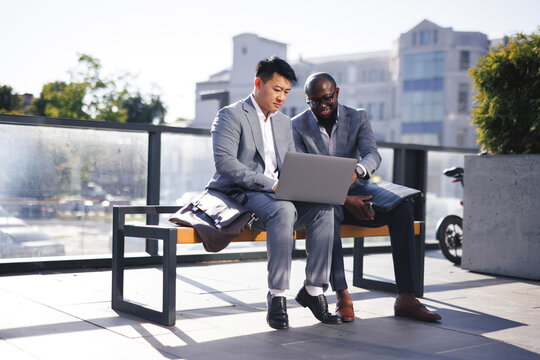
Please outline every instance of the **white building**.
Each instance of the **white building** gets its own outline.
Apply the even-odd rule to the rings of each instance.
[[[292,117],[307,108],[302,85],[311,73],[322,71],[330,73],[336,80],[340,89],[339,101],[347,105],[366,109],[371,119],[374,132],[378,141],[411,143],[446,146],[477,147],[474,128],[470,123],[470,115],[472,108],[472,81],[467,72],[489,49],[489,42],[486,35],[478,32],[461,32],[439,26],[425,19],[406,33],[401,34],[389,51],[373,52],[305,59],[290,63],[297,75],[298,82],[291,91],[282,112]],[[206,81],[196,84],[196,114],[192,127],[209,128],[219,108],[245,97],[252,91],[254,68],[260,59],[273,55],[286,59],[287,49],[286,44],[258,37],[254,34],[241,34],[233,37],[234,51],[232,67],[213,75]]]

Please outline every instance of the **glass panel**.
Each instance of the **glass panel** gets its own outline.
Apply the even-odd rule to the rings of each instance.
[[[183,205],[189,202],[195,195],[204,190],[206,185],[215,172],[212,154],[211,140],[210,136],[201,136],[186,134],[162,134],[162,145],[161,184],[160,203],[164,205]],[[221,253],[245,251],[264,251],[266,244],[262,242],[240,242],[231,244]],[[178,254],[198,254],[207,253],[201,244],[177,244]],[[169,215],[161,217],[160,223],[167,224]]]
[[[146,203],[146,199],[148,137],[146,133],[140,133],[84,129],[7,125],[0,125],[0,155],[2,171],[0,178],[0,258],[76,255],[96,255],[111,256],[111,239],[112,206],[116,204]],[[133,250],[128,246],[127,251]]]
[[[162,145],[161,184],[160,203],[166,205],[178,204],[179,205],[187,203],[193,196],[203,190],[215,171],[212,155],[211,140],[209,136],[199,136],[187,134],[162,134]]]
[[[463,208],[460,204],[463,197],[463,186],[459,183],[452,183],[453,178],[448,177],[443,174],[444,169],[452,167],[464,167],[464,157],[471,154],[429,151],[428,156],[427,183],[426,206],[426,240],[435,241],[436,227],[439,220],[448,215],[454,214],[463,217]]]

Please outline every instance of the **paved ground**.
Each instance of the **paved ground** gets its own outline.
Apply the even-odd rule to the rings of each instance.
[[[334,326],[319,324],[307,309],[300,307],[293,298],[302,284],[304,260],[295,260],[293,264],[293,280],[288,303],[291,329],[283,331],[272,330],[265,323],[266,263],[262,261],[188,265],[179,265],[177,273],[177,322],[175,327],[162,327],[114,312],[110,307],[111,270],[14,275],[0,277],[0,359],[282,359],[540,359],[540,283],[516,279],[477,274],[462,270],[443,259],[438,251],[428,251],[426,261],[426,293],[423,302],[441,314],[444,320],[437,324],[426,324],[393,316],[393,298],[391,294],[352,288],[357,319],[352,323]],[[126,297],[152,306],[160,304],[159,299],[161,271],[155,268],[129,269],[126,276]],[[392,277],[390,254],[367,255],[365,272],[384,278]],[[352,275],[352,257],[346,257],[349,279]],[[333,307],[336,298],[330,293],[328,298]]]

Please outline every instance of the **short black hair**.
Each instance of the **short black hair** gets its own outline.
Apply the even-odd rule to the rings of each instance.
[[[268,80],[272,79],[274,73],[277,73],[282,76],[288,80],[292,83],[295,83],[297,80],[295,73],[291,66],[284,60],[274,55],[268,58],[261,60],[257,65],[255,72],[255,76],[261,78],[263,82],[267,82]]]
[[[309,89],[309,87],[313,86],[323,79],[330,81],[333,85],[335,90],[337,86],[335,79],[329,74],[324,72],[318,72],[310,75],[306,80],[304,87],[304,91],[306,95]]]

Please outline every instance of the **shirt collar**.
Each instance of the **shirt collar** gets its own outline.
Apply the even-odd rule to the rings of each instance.
[[[266,117],[263,112],[260,108],[255,99],[252,92],[252,94],[250,94],[250,98],[256,111],[258,118],[262,121],[266,120]],[[275,112],[270,112],[268,115],[268,119],[269,119],[277,113],[277,111],[273,111]]]

